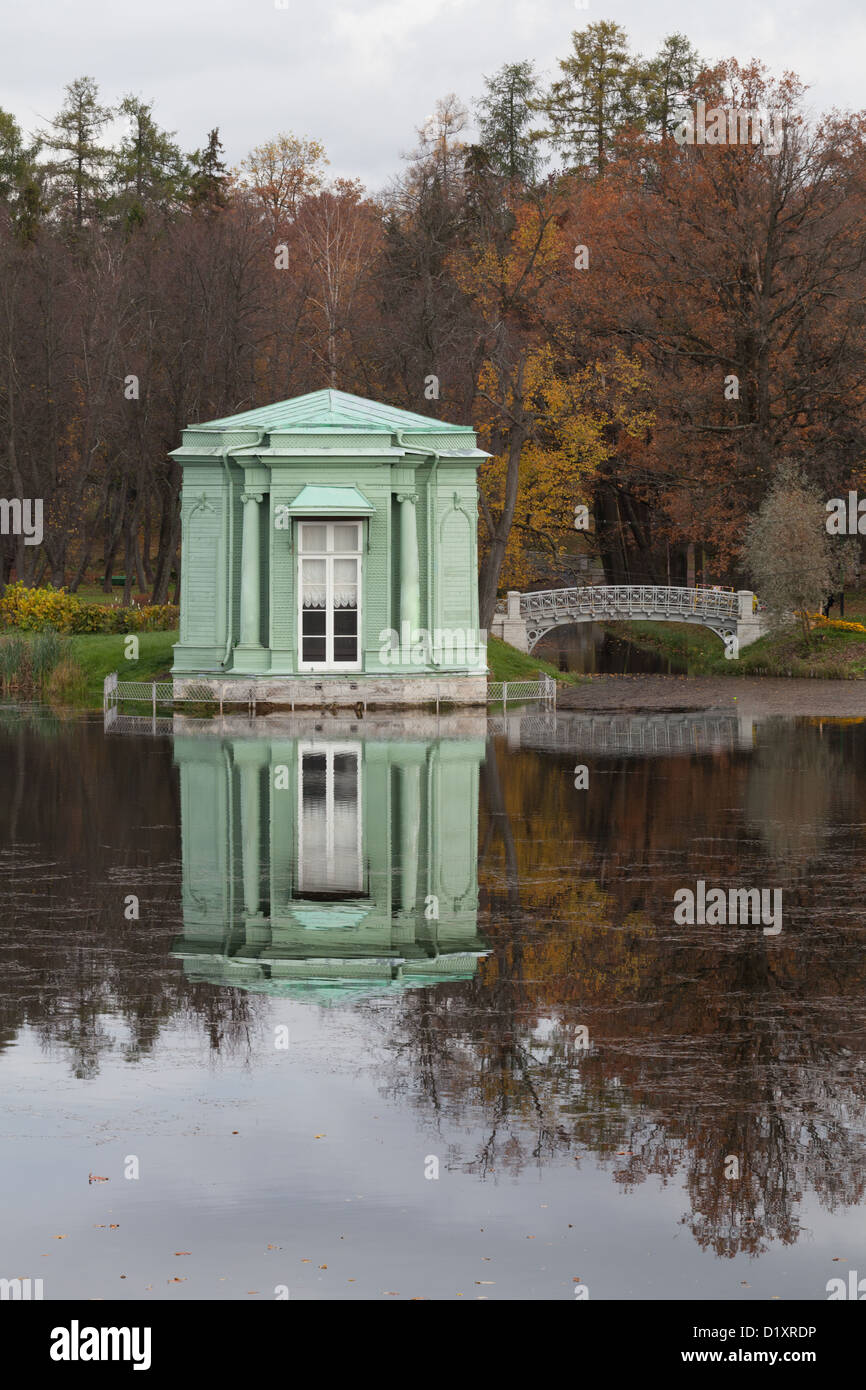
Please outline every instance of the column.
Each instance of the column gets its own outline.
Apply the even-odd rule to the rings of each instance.
[[[404,621],[410,624],[409,634],[411,642],[420,625],[420,575],[416,511],[417,493],[397,493],[400,509],[400,618],[402,635]]]
[[[259,509],[263,496],[261,492],[245,492],[240,495],[243,506],[242,556],[240,605],[240,646],[244,648],[260,648],[260,524]]]
[[[269,745],[263,741],[254,739],[240,739],[233,743],[233,760],[239,776],[240,841],[243,896],[243,908],[247,942],[255,942],[261,938],[261,929],[265,922],[262,912],[262,895],[261,884],[263,853],[261,815],[261,770],[268,762]]]
[[[400,904],[403,914],[414,914],[417,896],[418,854],[421,813],[420,790],[421,770],[419,764],[403,763],[400,767]]]

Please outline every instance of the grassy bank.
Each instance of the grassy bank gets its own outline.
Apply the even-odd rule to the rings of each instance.
[[[178,640],[179,634],[177,630],[168,631],[136,634],[139,653],[137,661],[125,658],[125,636],[118,634],[84,634],[70,638],[74,656],[84,675],[84,701],[88,706],[102,707],[104,676],[115,670],[121,679],[149,681],[168,676],[173,660],[173,646]]]
[[[644,650],[656,652],[677,662],[688,675],[788,677],[838,679],[866,679],[866,634],[818,628],[813,631],[807,647],[799,629],[791,629],[775,634],[769,634],[741,651],[738,659],[725,659],[723,642],[705,628],[678,623],[635,622],[606,624],[606,630]]]
[[[579,676],[561,672],[552,664],[523,652],[496,638],[489,635],[487,645],[487,662],[490,673],[490,679],[494,681],[527,680],[536,680],[540,671],[561,682],[570,683],[578,683],[582,680]]]
[[[139,652],[137,661],[125,658],[126,638],[121,634],[86,634],[63,636],[53,632],[0,634],[0,691],[6,697],[43,700],[70,705],[101,708],[104,676],[115,670],[126,680],[150,680],[168,674],[173,658],[172,646],[179,638],[177,630],[136,634]]]
[[[18,683],[3,693],[40,697],[92,708],[101,708],[104,676],[116,670],[121,679],[146,681],[167,677],[173,661],[173,645],[178,641],[178,631],[136,633],[139,653],[137,661],[125,658],[126,638],[123,634],[84,634],[62,637],[52,633],[29,633],[0,635],[0,655],[5,644],[15,644],[7,662],[8,669],[26,672],[33,655],[38,669],[46,669],[62,655],[62,680],[44,680],[31,690]],[[522,652],[491,636],[488,641],[487,654],[490,677],[494,681],[535,680],[541,671],[566,684],[580,682],[581,677],[560,673],[554,665]]]

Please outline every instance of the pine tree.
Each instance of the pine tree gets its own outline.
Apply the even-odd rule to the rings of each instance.
[[[98,143],[101,131],[113,115],[111,108],[103,106],[98,102],[98,87],[91,77],[81,77],[66,86],[67,101],[43,137],[44,146],[64,157],[48,162],[47,171],[62,206],[71,204],[76,225],[80,228],[86,219],[96,215],[100,212],[106,166],[110,153]]]
[[[537,142],[532,138],[529,127],[538,99],[538,85],[533,63],[526,60],[519,62],[506,64],[490,78],[485,78],[486,95],[476,103],[480,134],[474,161],[476,167],[486,168],[511,180],[531,185],[536,181],[543,162]]]
[[[213,211],[225,207],[228,201],[228,174],[227,167],[222,157],[224,152],[219,137],[218,127],[209,131],[208,142],[204,150],[197,150],[190,157],[192,172],[190,183],[190,203],[194,207]]]
[[[111,179],[115,192],[115,202],[130,225],[144,221],[149,210],[157,208],[167,211],[175,207],[188,186],[190,171],[171,132],[162,131],[153,120],[152,106],[129,94],[121,103],[118,112],[129,119],[129,130],[113,153]]]
[[[628,51],[628,37],[624,29],[611,21],[598,21],[572,34],[573,54],[559,63],[563,76],[553,84],[549,93],[538,105],[547,117],[548,127],[543,132],[564,154],[571,167],[589,167],[599,174],[603,172],[615,136],[622,127],[638,119],[640,114],[639,88],[640,68]]]

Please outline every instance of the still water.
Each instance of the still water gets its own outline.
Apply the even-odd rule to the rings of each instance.
[[[586,1287],[592,1299],[824,1299],[827,1280],[866,1267],[866,1002],[866,722],[701,714],[460,716],[386,723],[280,720],[103,728],[100,720],[5,708],[0,714],[0,961],[2,1277],[43,1278],[45,1298],[270,1299],[282,1288],[294,1299],[569,1299]],[[785,925],[776,937],[755,926],[676,925],[673,893],[701,878],[710,886],[782,888]]]
[[[681,674],[687,671],[686,663],[657,652],[642,649],[605,629],[600,623],[580,623],[554,629],[536,644],[533,654],[555,665],[559,671],[582,674]]]

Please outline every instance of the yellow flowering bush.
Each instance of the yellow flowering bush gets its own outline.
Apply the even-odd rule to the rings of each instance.
[[[166,630],[178,627],[178,605],[167,604],[124,607],[84,601],[62,589],[58,589],[49,584],[40,588],[29,588],[19,581],[8,586],[0,602],[0,627],[29,631],[53,630],[64,633],[117,633]]]
[[[0,622],[5,627],[26,631],[39,631],[50,627],[58,631],[68,631],[72,613],[78,601],[64,589],[56,589],[50,584],[38,589],[28,587],[20,581],[7,586],[0,603]]]

